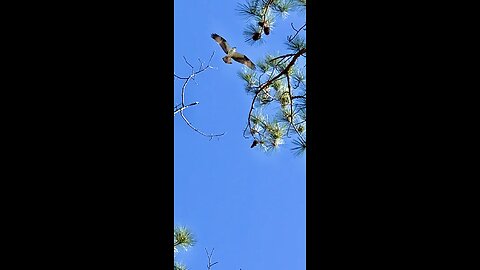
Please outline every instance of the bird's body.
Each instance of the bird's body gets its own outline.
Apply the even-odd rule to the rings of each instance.
[[[236,51],[236,47],[235,47],[228,49],[227,55],[222,58],[224,62],[228,64],[232,64],[232,61],[231,60],[234,55]],[[228,44],[227,45],[228,47]]]
[[[232,59],[243,64],[252,69],[256,69],[254,64],[247,56],[237,52],[235,47],[230,47],[224,38],[214,33],[211,36],[220,46],[227,55],[222,58],[224,62],[228,64],[232,64],[231,58]]]

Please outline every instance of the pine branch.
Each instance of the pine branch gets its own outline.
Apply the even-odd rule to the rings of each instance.
[[[301,50],[306,47],[306,44],[305,39],[299,36],[298,36],[294,38],[290,38],[289,36],[287,43],[286,44],[288,48],[289,49],[293,51],[297,51]]]
[[[299,155],[305,152],[306,148],[306,143],[302,142],[298,140],[294,139],[293,142],[294,146],[295,145],[297,146],[290,149],[294,152],[294,154],[298,156]]]
[[[250,130],[250,134],[254,135],[255,133],[251,125],[252,114],[254,107],[254,105],[259,94],[272,84],[283,76],[286,75],[295,63],[298,58],[299,57],[304,53],[306,52],[306,48],[303,48],[303,49],[299,51],[294,55],[293,54],[292,58],[285,68],[280,72],[272,78],[260,85],[258,88],[259,89],[253,98],[251,104],[247,121],[247,125],[244,131],[244,137],[247,137],[245,136],[245,132],[248,128]]]
[[[237,4],[236,12],[237,10],[240,14],[248,19],[254,16],[258,16],[259,15],[258,10],[258,1],[254,1],[250,2],[246,1],[248,2],[245,4]]]
[[[290,102],[290,107],[292,114],[292,121],[290,123],[291,125],[297,133],[299,138],[302,143],[306,145],[306,141],[303,138],[298,129],[293,123],[293,102]],[[288,86],[290,98],[291,101],[292,99],[292,93],[289,76],[287,75],[286,75]]]
[[[281,17],[285,19],[289,14],[288,11],[292,9],[295,5],[294,1],[292,0],[278,0],[280,1],[275,1],[275,2],[272,6],[272,10],[273,10],[281,15]]]
[[[295,135],[299,135],[295,141],[306,147],[305,120],[304,109],[306,105],[305,83],[306,79],[305,74],[295,66],[299,57],[306,57],[306,41],[304,37],[299,36],[300,32],[305,31],[307,24],[303,24],[298,30],[292,22],[291,26],[294,32],[287,38],[286,47],[293,52],[277,56],[266,55],[265,59],[256,63],[259,68],[252,74],[241,74],[242,79],[246,82],[245,89],[253,95],[249,110],[247,121],[243,134],[245,138],[254,138],[251,147],[260,145],[266,149],[276,148],[279,144],[283,143],[282,138],[290,138],[289,131],[295,130]],[[261,38],[263,34],[267,35],[277,15],[280,15],[285,18],[291,10],[304,9],[306,5],[306,0],[258,0],[249,2],[241,7],[245,10],[250,7],[249,19],[254,19],[256,24],[248,24],[243,34],[247,37],[246,41],[253,43],[265,40]],[[276,109],[278,113],[274,117],[273,121],[268,121],[260,117],[264,112],[266,117]],[[285,132],[280,130],[281,125],[285,125]],[[278,104],[280,108],[271,106],[269,104]]]

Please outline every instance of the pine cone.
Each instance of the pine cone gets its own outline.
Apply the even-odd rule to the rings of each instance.
[[[269,35],[270,31],[270,27],[269,26],[265,26],[264,29],[265,34],[268,35]]]
[[[257,32],[253,34],[252,39],[255,41],[259,40],[261,37],[261,33],[259,32]]]

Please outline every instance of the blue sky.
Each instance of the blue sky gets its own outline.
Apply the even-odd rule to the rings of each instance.
[[[185,116],[198,128],[206,133],[227,133],[211,140],[195,132],[186,125],[179,115],[174,116],[174,225],[184,225],[191,229],[197,240],[197,244],[186,252],[182,251],[175,258],[192,269],[206,269],[207,259],[204,248],[215,248],[213,260],[220,262],[211,269],[263,270],[268,269],[306,269],[306,156],[293,156],[288,143],[275,152],[267,154],[255,148],[250,149],[251,141],[244,139],[243,134],[252,97],[247,94],[237,73],[243,66],[235,62],[231,65],[224,64],[222,60],[224,53],[211,37],[211,33],[217,33],[255,62],[267,53],[287,52],[284,44],[287,35],[291,33],[290,21],[297,26],[303,25],[304,19],[293,14],[286,20],[278,19],[267,41],[260,46],[247,44],[242,34],[246,20],[236,12],[237,1],[206,0],[189,1],[185,0],[174,0],[174,73],[180,76],[188,76],[192,69],[184,63],[184,56],[193,66],[198,67],[198,58],[206,62],[214,50],[216,52],[210,64],[215,67],[199,74],[194,82],[190,81],[185,94],[187,103],[198,101],[198,105],[184,110]],[[182,81],[174,80],[174,104],[179,104]]]

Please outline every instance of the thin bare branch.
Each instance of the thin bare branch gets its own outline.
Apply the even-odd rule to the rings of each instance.
[[[278,59],[283,58],[294,56],[297,54],[295,53],[290,53],[292,54],[287,54],[279,56],[269,60],[269,62],[273,62],[273,61]]]
[[[298,34],[302,29],[306,27],[306,23],[299,29],[298,30],[296,29],[295,28],[292,22],[291,25],[291,26],[296,32],[292,38],[292,36],[288,36],[288,41],[292,41]]]
[[[192,125],[184,115],[183,112],[183,110],[181,110],[180,113],[181,116],[188,126],[198,133],[202,135],[202,136],[209,137],[211,140],[214,137],[218,137],[223,135],[226,133],[224,132],[220,134],[207,134],[201,131]]]
[[[194,68],[187,60],[185,56],[183,56],[183,57],[185,61],[192,69],[193,71]]]
[[[207,249],[205,247],[205,249],[208,259],[207,269],[210,270],[212,266],[218,263],[219,262],[216,262],[212,263],[211,259],[213,255],[214,248],[211,249],[213,250],[209,253],[211,254],[209,254]]]
[[[196,102],[192,103],[188,105],[182,106],[179,108],[177,107],[179,106],[178,104],[175,108],[174,115],[179,112],[182,111],[187,108],[195,105],[199,104],[199,102]]]
[[[175,78],[185,80],[182,86],[181,93],[181,104],[174,107],[174,116],[179,112],[182,118],[188,126],[198,133],[206,137],[212,138],[221,136],[225,134],[225,132],[220,134],[207,134],[201,131],[197,128],[193,126],[183,113],[186,108],[199,104],[199,102],[194,102],[185,106],[185,96],[186,88],[190,80],[195,81],[195,76],[200,73],[210,68],[214,68],[210,64],[215,52],[213,52],[206,66],[204,66],[202,61],[199,58],[200,65],[197,71],[195,71],[193,66],[189,63],[185,56],[183,56],[186,63],[192,68],[192,73],[187,77],[182,77],[175,74],[174,75]]]
[[[181,77],[175,74],[174,73],[174,77],[180,79],[188,79],[188,77]]]
[[[306,95],[302,95],[300,96],[293,96],[290,98],[294,99],[301,98],[306,99]]]
[[[213,51],[211,56],[210,57],[210,58],[207,65],[210,66],[210,63],[215,53],[215,51]]]

